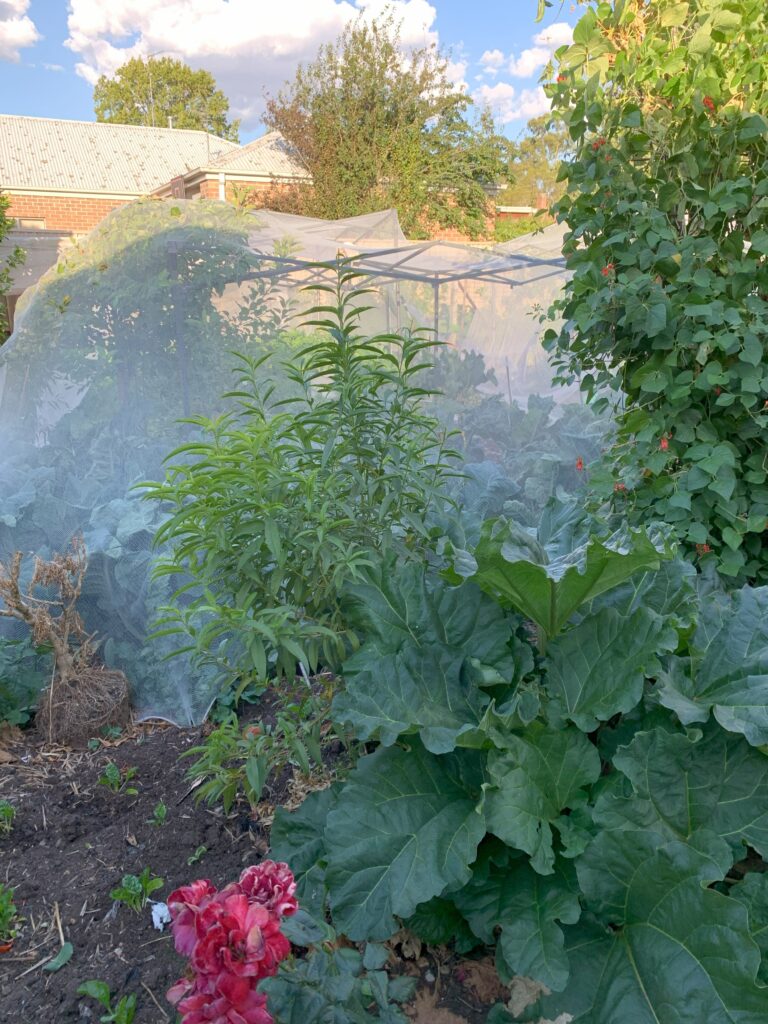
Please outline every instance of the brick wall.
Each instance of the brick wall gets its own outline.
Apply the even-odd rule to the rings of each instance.
[[[9,217],[43,219],[47,230],[67,231],[78,234],[88,232],[94,227],[111,211],[131,201],[127,200],[80,197],[64,194],[60,196],[6,194],[10,200]]]

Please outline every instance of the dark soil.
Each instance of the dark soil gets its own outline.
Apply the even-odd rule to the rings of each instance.
[[[163,900],[174,888],[203,876],[219,887],[237,878],[245,866],[259,861],[268,851],[268,820],[254,820],[241,807],[229,814],[194,803],[185,774],[190,759],[179,760],[180,753],[201,741],[201,731],[148,725],[134,728],[128,736],[93,751],[77,752],[48,747],[29,732],[20,735],[9,749],[15,760],[0,764],[0,798],[13,802],[17,811],[13,832],[0,840],[0,881],[15,888],[15,902],[24,921],[11,951],[0,953],[0,1022],[10,1024],[60,1024],[98,1020],[101,1012],[94,1001],[77,995],[77,987],[87,980],[100,979],[109,985],[115,1001],[130,992],[137,996],[136,1024],[167,1024],[175,1019],[164,993],[183,972],[184,961],[175,953],[169,933],[154,931],[149,908],[138,914],[109,898],[125,873],[138,875],[146,866],[165,883],[154,897]],[[461,961],[446,950],[424,950],[422,955],[394,966],[422,978],[410,1014],[420,1024],[481,1024],[497,995],[481,991],[492,977],[487,960]],[[137,770],[129,783],[139,794],[112,793],[97,781],[108,761]],[[60,951],[61,936],[75,948],[70,961],[54,973],[44,967]],[[165,825],[150,824],[153,809],[161,801],[168,807]],[[282,802],[283,792],[271,793],[273,802]]]

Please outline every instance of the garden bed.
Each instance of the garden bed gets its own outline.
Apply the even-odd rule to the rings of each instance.
[[[12,950],[0,955],[0,1020],[73,1022],[99,1019],[97,1004],[76,994],[78,986],[91,978],[106,981],[115,998],[132,993],[138,998],[135,1024],[163,1024],[174,1019],[164,993],[184,970],[169,934],[153,930],[149,907],[139,915],[109,897],[125,873],[138,875],[146,867],[165,881],[157,899],[195,878],[206,877],[219,887],[237,878],[244,866],[259,861],[268,851],[270,805],[264,804],[262,818],[254,820],[243,806],[230,814],[195,803],[186,776],[188,761],[178,756],[201,740],[201,730],[179,730],[165,725],[145,725],[94,750],[74,752],[46,745],[32,731],[7,735],[4,749],[13,760],[0,762],[0,798],[12,802],[17,810],[13,832],[0,840],[2,882],[15,887],[15,901],[24,921]],[[419,986],[407,1012],[421,1024],[479,1024],[501,993],[489,959],[460,960],[445,949],[425,949],[390,965],[394,971],[420,975]],[[120,768],[137,770],[128,784],[137,794],[114,793],[97,781],[110,760]],[[62,939],[75,947],[70,961],[55,972],[44,969],[60,951]],[[269,798],[281,803],[288,795],[290,779],[282,779]],[[164,825],[152,824],[154,808],[162,801],[168,812]]]

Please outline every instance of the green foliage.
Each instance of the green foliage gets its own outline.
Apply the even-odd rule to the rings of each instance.
[[[259,988],[267,995],[269,1011],[283,1024],[366,1024],[377,1021],[387,1024],[406,1024],[408,1019],[396,1005],[409,999],[415,986],[415,980],[406,976],[390,979],[383,967],[389,954],[387,949],[369,943],[364,951],[336,944],[336,932],[324,922],[315,921],[300,908],[298,914],[285,922],[283,930],[294,945],[310,947],[307,956],[285,960],[280,966],[277,976],[264,981]]]
[[[77,991],[79,995],[87,996],[99,1002],[106,1012],[99,1019],[102,1024],[133,1024],[137,1001],[135,995],[121,997],[117,1003],[113,1005],[109,986],[105,982],[98,980],[90,980],[79,986]]]
[[[157,572],[162,576],[182,574],[186,581],[162,624],[162,633],[184,636],[199,663],[216,665],[223,683],[262,681],[273,673],[294,679],[297,662],[307,668],[338,664],[354,638],[340,609],[339,592],[345,583],[358,577],[378,551],[391,551],[419,559],[430,542],[426,519],[432,507],[440,506],[452,456],[438,422],[423,409],[425,393],[417,378],[432,343],[419,334],[365,338],[356,329],[365,290],[354,288],[356,273],[342,266],[336,287],[322,287],[329,304],[313,309],[309,323],[322,333],[282,369],[296,386],[297,395],[276,403],[259,375],[260,360],[242,356],[242,379],[229,397],[235,408],[216,420],[194,419],[203,436],[171,453],[165,483],[147,485],[147,497],[164,502],[170,514],[155,536],[158,543],[169,545],[170,555],[162,559]]]
[[[253,812],[261,799],[269,778],[278,776],[289,766],[308,779],[314,769],[322,767],[322,747],[328,712],[326,700],[311,693],[297,700],[287,699],[285,705],[277,712],[273,724],[262,720],[241,726],[234,711],[211,732],[202,744],[184,752],[183,757],[197,756],[198,760],[188,769],[188,777],[197,783],[195,799],[210,804],[221,803],[228,814],[239,795],[243,794]]]
[[[164,883],[163,879],[151,874],[149,867],[145,867],[139,875],[127,874],[123,876],[120,886],[111,890],[110,895],[112,899],[123,903],[138,914],[149,902],[153,893],[162,887]]]
[[[395,15],[391,11],[375,22],[359,19],[346,27],[337,41],[322,46],[314,62],[299,68],[293,81],[267,103],[267,126],[280,131],[312,177],[312,186],[301,186],[298,194],[274,193],[269,205],[291,203],[291,211],[332,219],[396,207],[404,231],[410,236],[427,234],[436,225],[459,228],[474,235],[486,233],[486,220],[491,208],[487,190],[504,177],[507,141],[496,133],[490,116],[483,112],[473,125],[463,116],[471,100],[448,80],[448,59],[433,45],[403,48]]]
[[[159,801],[153,809],[152,818],[146,822],[157,827],[163,826],[166,823],[168,807],[163,801]]]
[[[114,794],[122,793],[126,795],[136,795],[139,791],[135,788],[127,785],[137,774],[137,769],[133,767],[127,767],[120,769],[113,761],[108,761],[97,781],[99,785],[103,785]]]
[[[544,339],[563,380],[577,380],[596,405],[623,394],[615,443],[592,481],[598,498],[620,504],[635,521],[664,520],[675,526],[689,554],[716,563],[721,573],[737,581],[765,581],[768,490],[764,453],[768,412],[765,341],[768,324],[768,183],[768,68],[763,58],[768,41],[768,12],[761,0],[661,0],[652,4],[631,0],[590,8],[576,27],[573,45],[557,52],[558,81],[549,87],[557,115],[567,123],[575,154],[562,171],[568,187],[555,212],[568,228],[564,248],[569,276],[563,297],[553,307],[566,326],[548,331]]]
[[[94,108],[98,122],[164,127],[170,127],[169,117],[173,128],[201,130],[238,143],[239,121],[228,122],[229,103],[223,92],[217,88],[213,74],[202,69],[194,70],[182,61],[167,57],[141,59],[137,56],[119,67],[112,78],[102,74],[94,88]]]
[[[503,243],[511,241],[519,237],[539,230],[551,223],[551,220],[535,215],[511,218],[505,218],[497,217],[494,227],[494,240],[498,243]]]
[[[10,834],[13,828],[16,814],[16,807],[8,801],[4,799],[0,801],[0,836],[6,836]]]
[[[8,335],[8,325],[5,297],[10,288],[11,280],[11,271],[23,263],[25,254],[20,247],[16,246],[0,265],[0,347]],[[8,217],[7,213],[10,203],[8,197],[0,193],[0,243],[8,235],[14,225],[14,220]]]
[[[333,714],[360,739],[381,741],[377,750],[360,760],[345,782],[310,798],[296,812],[275,815],[272,854],[296,863],[301,889],[316,916],[328,905],[336,926],[354,940],[384,940],[404,922],[437,941],[453,940],[459,949],[494,941],[501,980],[520,974],[544,984],[550,992],[527,1011],[529,1020],[568,1014],[584,1024],[759,1021],[767,1005],[761,956],[768,920],[762,870],[768,844],[768,777],[762,700],[764,588],[732,595],[705,588],[660,538],[627,527],[615,532],[578,511],[552,508],[535,537],[502,519],[485,525],[474,551],[452,552],[467,581],[449,569],[437,580],[424,570],[384,567],[348,592],[363,644],[349,660],[345,691],[334,699]],[[432,680],[430,713],[420,686],[402,668],[418,660],[419,680]],[[680,689],[682,666],[707,695],[700,700]],[[466,660],[448,688],[442,681],[460,651]],[[535,647],[531,629],[520,628],[521,614],[538,625]],[[745,678],[755,683],[751,704],[743,700]],[[510,1020],[510,1012],[498,1006],[493,1021]]]
[[[8,885],[0,883],[0,942],[6,942],[13,941],[17,935],[16,925],[18,922],[18,911],[13,899],[14,890]]]
[[[5,721],[12,725],[25,725],[32,716],[39,693],[50,681],[51,669],[43,652],[35,648],[29,636],[16,640],[0,637],[0,722]]]

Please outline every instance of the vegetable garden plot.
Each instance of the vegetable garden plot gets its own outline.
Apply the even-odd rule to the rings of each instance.
[[[179,422],[188,416],[216,415],[226,405],[221,396],[233,385],[234,350],[251,355],[272,354],[260,368],[266,380],[301,339],[300,314],[318,300],[313,285],[328,281],[336,272],[314,261],[351,259],[375,294],[362,323],[365,330],[393,331],[426,324],[459,353],[477,349],[489,359],[484,388],[525,402],[530,394],[548,390],[548,370],[536,343],[539,328],[530,314],[562,275],[555,236],[542,234],[544,249],[529,259],[518,251],[486,251],[437,243],[407,243],[393,211],[332,223],[269,213],[242,214],[221,203],[149,201],[115,212],[19,302],[16,331],[0,352],[0,559],[19,549],[47,557],[66,548],[73,534],[82,533],[90,560],[80,605],[87,629],[98,634],[102,659],[128,676],[134,705],[140,717],[163,717],[182,725],[202,721],[214,695],[214,674],[195,667],[183,655],[164,661],[177,645],[171,637],[148,639],[159,613],[181,580],[152,577],[153,538],[164,516],[157,504],[143,501],[137,483],[161,477],[163,460],[174,447],[193,438],[195,427]],[[477,404],[474,386],[465,386],[459,403]],[[23,663],[27,677],[35,667],[30,655]],[[518,319],[509,321],[510,303],[517,306]],[[3,625],[7,639],[22,638]],[[277,387],[290,390],[278,372]]]

